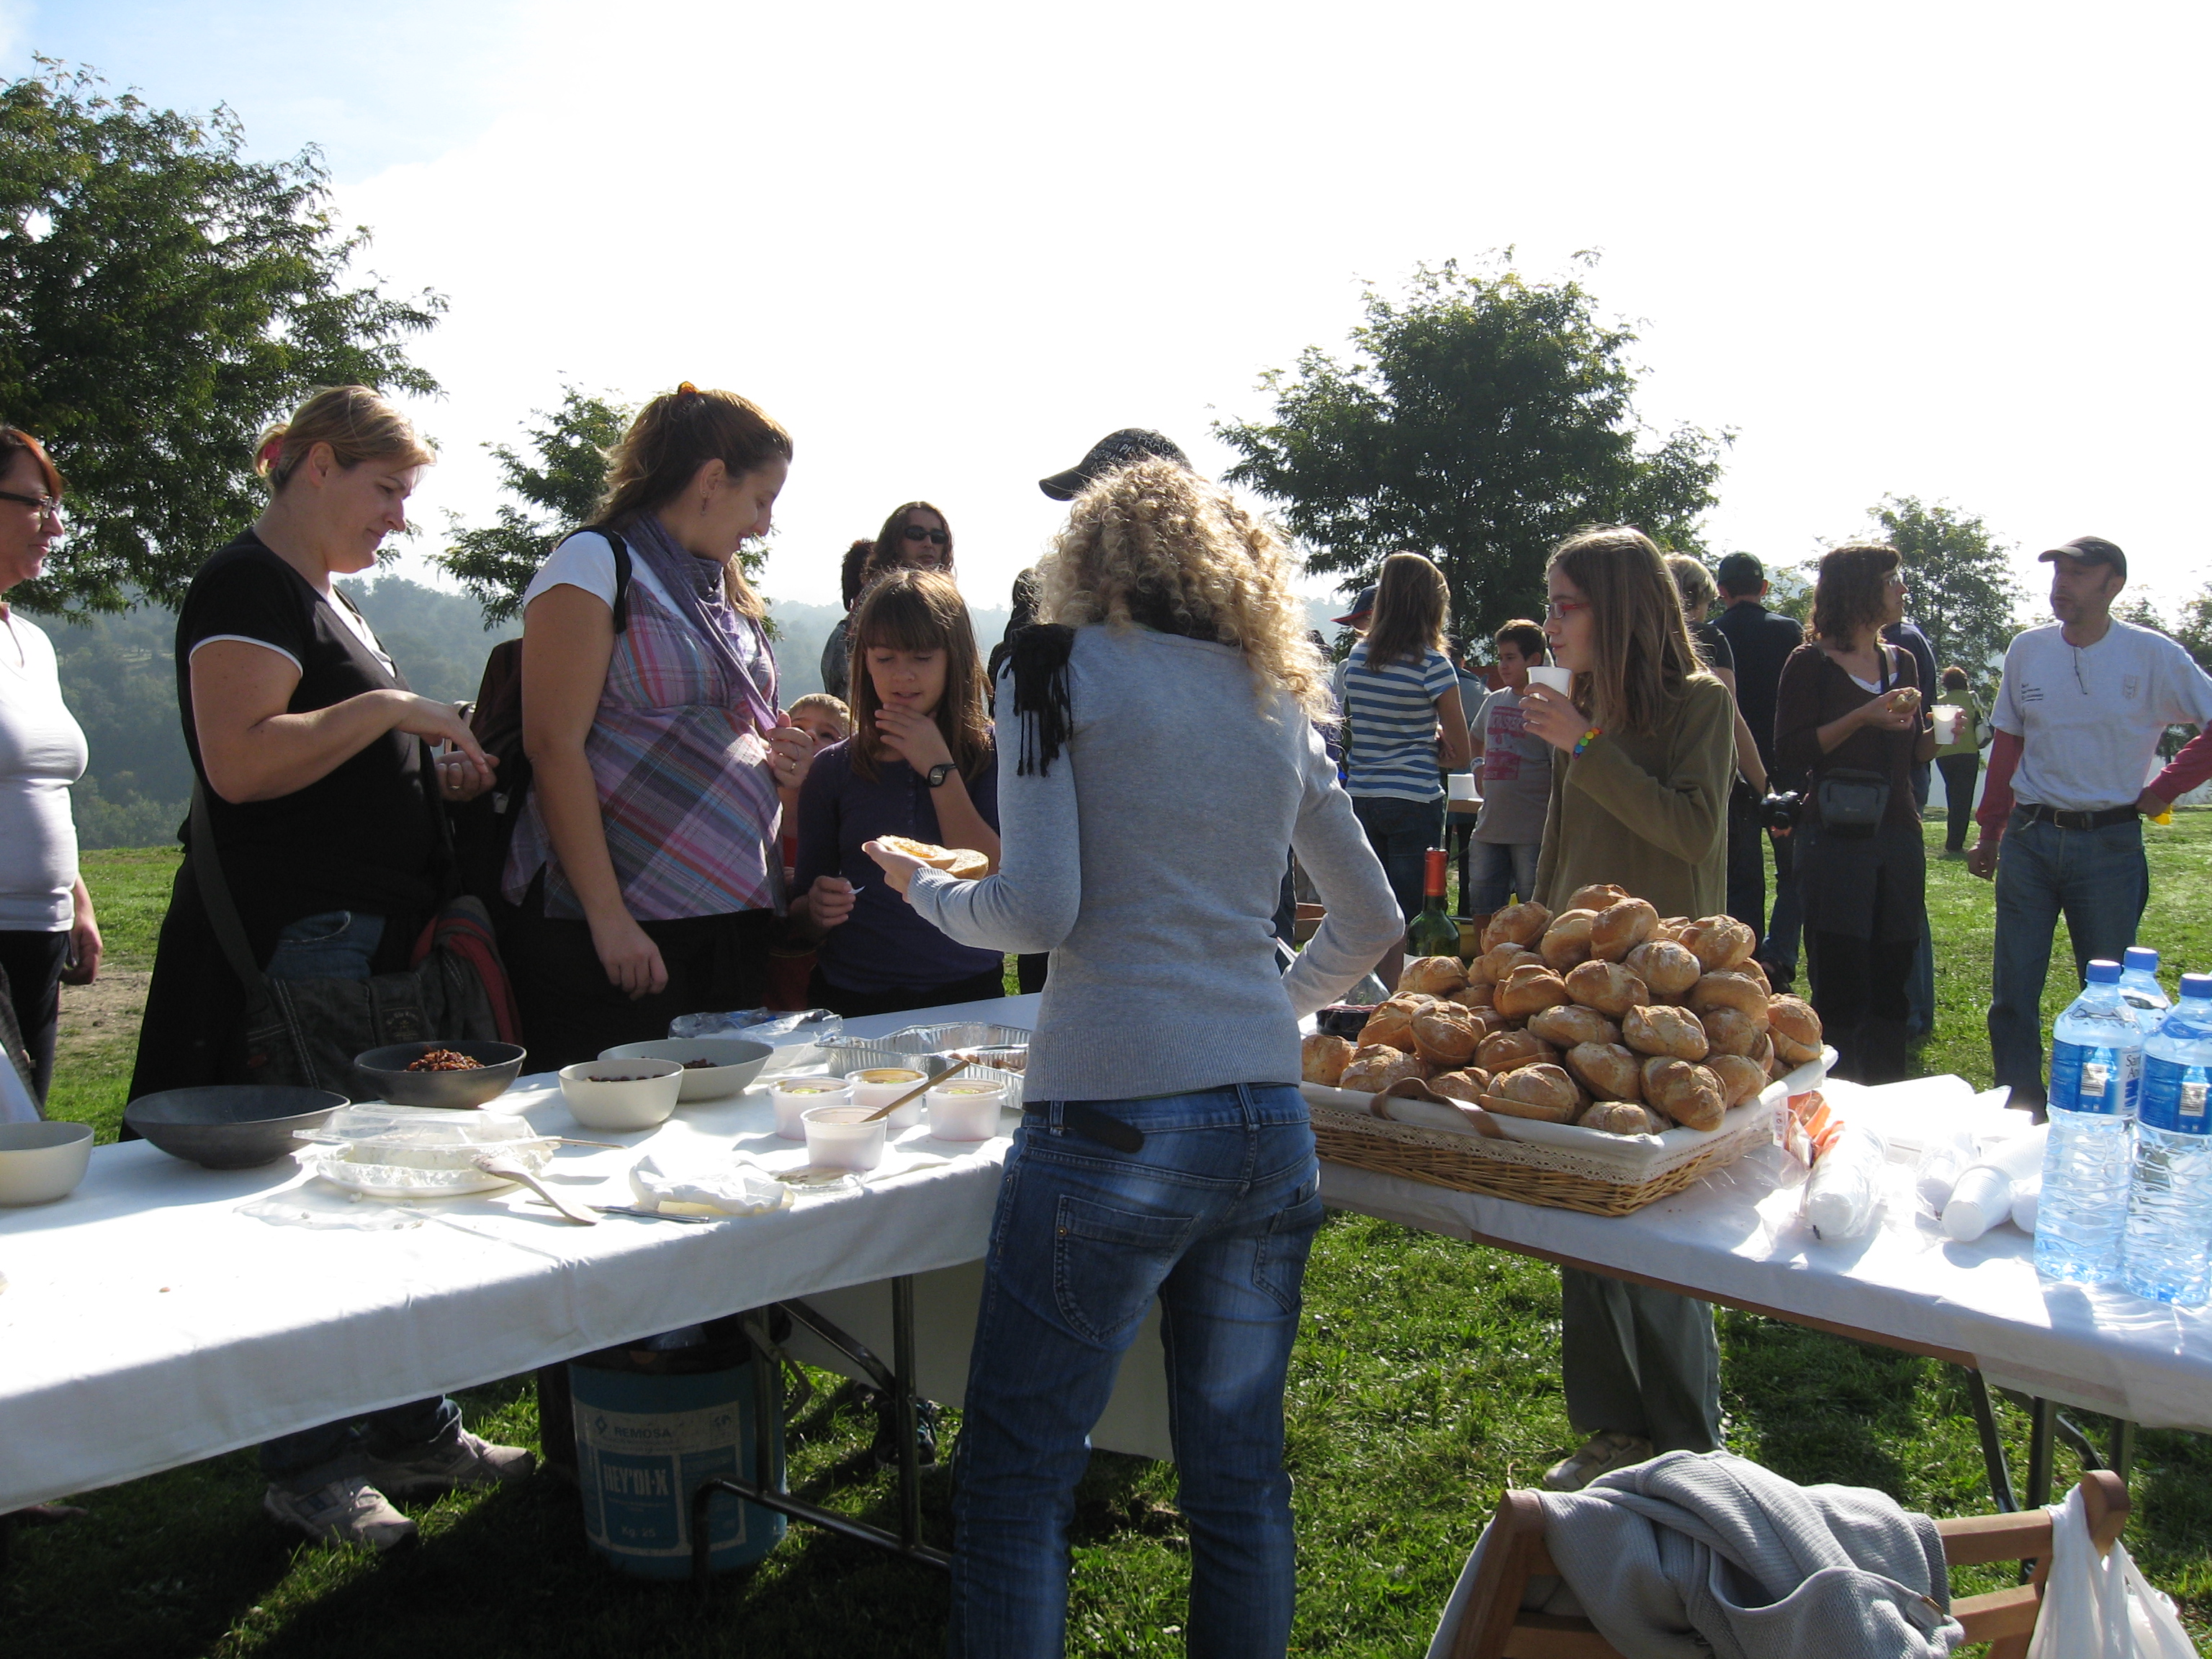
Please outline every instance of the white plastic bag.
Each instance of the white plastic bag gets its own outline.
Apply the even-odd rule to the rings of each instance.
[[[2196,1649],[2181,1624],[2172,1601],[2147,1582],[2120,1541],[2100,1559],[2092,1541],[2081,1491],[2070,1492],[2063,1505],[2052,1508],[2054,1541],[2051,1568],[2027,1659],[2197,1659]]]
[[[1831,1242],[1847,1241],[1863,1236],[1872,1227],[1881,1204],[1880,1177],[1888,1149],[1881,1136],[1855,1123],[1846,1123],[1827,1151],[1820,1154],[1805,1186],[1801,1212],[1820,1239]]]

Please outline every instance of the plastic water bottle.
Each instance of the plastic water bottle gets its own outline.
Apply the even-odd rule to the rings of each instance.
[[[2172,1006],[2157,977],[2160,957],[2154,949],[2132,945],[2124,953],[2120,986],[2123,996],[2147,1017],[2144,1022],[2148,1030],[2154,1031]]]
[[[2212,1132],[2207,1092],[2212,1092],[2212,975],[2185,975],[2182,980],[2182,1001],[2146,1042],[2144,1074],[2126,1231],[2124,1277],[2129,1289],[2146,1297],[2182,1305],[2201,1305],[2212,1295]]]
[[[2131,1128],[2139,1095],[2144,1035],[2136,1011],[2120,994],[2121,964],[2102,959],[2088,964],[2088,985],[2055,1022],[2048,1102],[2050,1126],[2039,1204],[2035,1258],[2039,1275],[2059,1281],[2094,1283],[2118,1278],[2131,1170]]]

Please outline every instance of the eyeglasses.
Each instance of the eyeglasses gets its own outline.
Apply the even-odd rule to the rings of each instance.
[[[59,498],[46,495],[30,495],[14,491],[0,490],[0,500],[12,501],[35,509],[40,520],[50,517],[59,520],[63,503]]]
[[[902,538],[908,542],[927,541],[939,547],[946,546],[949,543],[949,532],[942,529],[930,529],[915,524],[903,526]]]
[[[1589,603],[1587,599],[1548,600],[1546,607],[1547,620],[1562,620],[1571,614],[1589,609]]]

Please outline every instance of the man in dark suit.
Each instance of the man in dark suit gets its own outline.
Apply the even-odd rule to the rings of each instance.
[[[1776,775],[1772,760],[1777,693],[1784,664],[1804,638],[1797,621],[1770,612],[1763,603],[1769,588],[1760,561],[1747,553],[1733,553],[1722,559],[1715,577],[1724,607],[1714,621],[1734,652],[1737,704],[1759,749],[1773,790],[1798,788],[1802,781]],[[1729,800],[1727,901],[1729,914],[1752,928],[1761,940],[1758,955],[1778,991],[1794,981],[1801,927],[1801,912],[1795,884],[1793,846],[1787,836],[1770,838],[1765,832],[1760,800],[1739,776]],[[1765,902],[1765,844],[1775,849],[1776,897],[1770,925]]]

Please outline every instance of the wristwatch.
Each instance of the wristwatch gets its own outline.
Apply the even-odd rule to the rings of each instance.
[[[933,790],[942,786],[957,769],[955,763],[948,762],[933,766],[925,775],[927,785]]]

